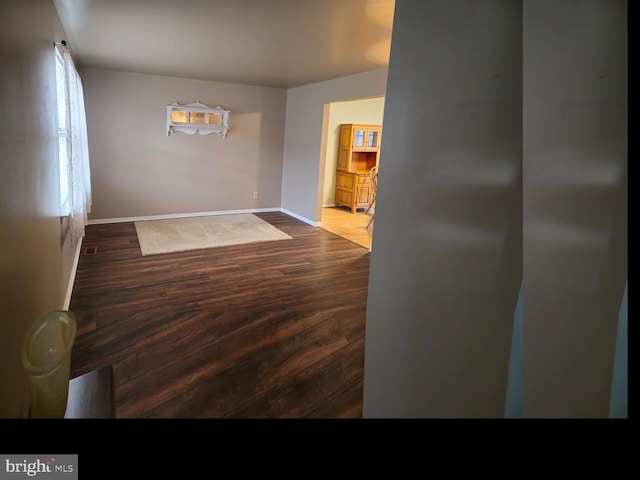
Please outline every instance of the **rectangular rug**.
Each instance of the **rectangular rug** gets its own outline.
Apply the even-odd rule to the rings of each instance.
[[[269,241],[283,240],[292,238],[287,234],[253,214],[224,214],[220,215],[143,221],[134,222],[141,250],[143,256],[192,250]]]

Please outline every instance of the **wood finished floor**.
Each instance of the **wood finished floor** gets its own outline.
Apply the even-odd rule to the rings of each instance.
[[[370,255],[369,250],[325,230],[308,225],[285,214],[276,212],[256,214],[294,238],[289,240],[142,257],[133,223],[88,225],[82,248],[97,247],[97,254],[80,256],[70,307],[78,318],[78,334],[71,354],[72,378],[105,365],[113,365],[116,418],[160,417],[167,418],[362,418],[365,319]]]
[[[375,222],[371,222],[373,210],[369,215],[360,210],[354,213],[349,209],[345,207],[324,207],[322,215],[322,228],[354,242],[368,249],[371,249],[373,230]]]

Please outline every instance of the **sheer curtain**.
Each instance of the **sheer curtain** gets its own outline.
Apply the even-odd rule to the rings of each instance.
[[[62,46],[61,52],[65,70],[66,89],[67,93],[68,130],[69,140],[67,145],[70,185],[70,225],[71,245],[75,246],[84,235],[92,203],[90,171],[87,130],[82,83],[67,46]]]

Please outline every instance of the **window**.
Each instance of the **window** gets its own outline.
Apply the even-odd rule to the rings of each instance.
[[[91,210],[91,185],[86,118],[82,82],[65,41],[58,43],[54,41],[57,123],[60,206],[61,240],[63,245],[68,240],[71,247],[77,247],[85,233],[85,227],[88,222],[88,214]]]
[[[56,60],[56,73],[58,136],[58,156],[60,183],[61,216],[64,217],[70,215],[70,168],[69,125],[66,79],[65,69],[61,55],[56,48],[55,52]]]

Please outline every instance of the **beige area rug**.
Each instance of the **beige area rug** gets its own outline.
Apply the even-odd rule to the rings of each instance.
[[[135,222],[135,227],[143,256],[192,250],[269,241],[291,239],[292,237],[273,226],[267,222],[252,214],[223,214],[225,215],[206,216],[172,219],[152,220]]]

